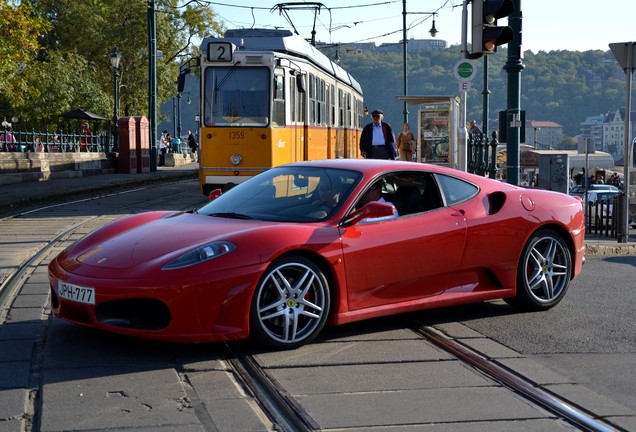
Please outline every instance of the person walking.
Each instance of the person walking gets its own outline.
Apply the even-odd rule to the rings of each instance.
[[[188,137],[187,139],[188,145],[190,149],[192,160],[196,162],[197,160],[197,156],[198,144],[196,138],[190,129],[189,131],[188,129]]]
[[[372,117],[372,123],[367,124],[363,129],[360,138],[360,150],[363,157],[369,159],[396,159],[397,153],[393,131],[389,123],[383,121],[383,110],[375,110],[371,113]]]
[[[402,129],[402,130],[398,136],[397,148],[399,152],[400,156],[400,160],[405,161],[412,161],[414,148],[416,143],[415,137],[412,131],[409,130],[409,123],[404,123]]]

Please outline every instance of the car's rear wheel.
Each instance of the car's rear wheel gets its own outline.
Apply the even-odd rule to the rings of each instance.
[[[570,251],[562,238],[556,231],[549,229],[542,229],[533,234],[525,246],[518,265],[517,280],[517,292],[515,297],[506,300],[510,305],[526,310],[546,310],[558,304],[564,296],[568,288],[572,272],[572,263]]]
[[[298,256],[293,256],[280,259],[272,263],[259,282],[252,301],[250,316],[250,324],[252,337],[262,344],[279,349],[293,349],[312,341],[324,327],[330,307],[330,293],[327,280],[318,266],[308,259]]]

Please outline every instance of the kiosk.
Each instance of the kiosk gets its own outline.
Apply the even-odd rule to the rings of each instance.
[[[458,96],[398,96],[399,99],[418,108],[417,121],[417,143],[416,161],[443,165],[458,169],[465,170],[467,157],[466,134],[465,124],[460,120],[460,100]]]

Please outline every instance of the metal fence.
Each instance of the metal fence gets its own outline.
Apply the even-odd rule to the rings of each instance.
[[[618,239],[618,230],[619,216],[621,213],[623,198],[623,194],[617,194],[616,196],[605,200],[597,200],[593,202],[587,202],[585,215],[586,225],[586,232],[605,237]]]
[[[45,152],[49,153],[70,152],[103,152],[107,153],[111,151],[112,145],[109,132],[104,132],[88,134],[58,132],[49,132],[48,130],[44,132],[30,131],[10,131],[0,129],[0,151],[5,152]]]
[[[490,142],[486,134],[481,133],[475,134],[468,134],[467,145],[467,149],[468,165],[467,170],[471,173],[486,176],[490,178],[496,178],[497,170],[497,161],[496,156],[498,142],[497,137],[497,133],[493,132]]]

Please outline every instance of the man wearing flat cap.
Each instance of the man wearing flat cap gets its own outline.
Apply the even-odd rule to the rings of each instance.
[[[371,113],[372,117],[372,123],[366,125],[363,129],[360,138],[360,149],[362,156],[368,159],[394,159],[398,156],[395,146],[395,138],[390,124],[383,121],[383,110],[375,110]]]

